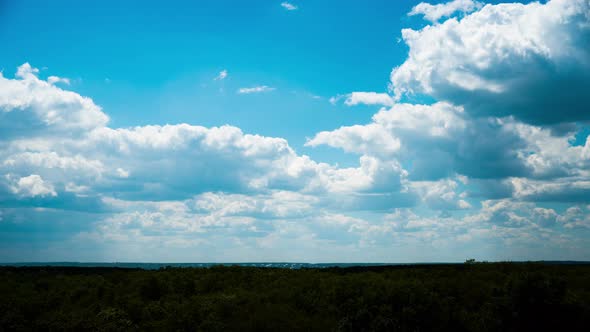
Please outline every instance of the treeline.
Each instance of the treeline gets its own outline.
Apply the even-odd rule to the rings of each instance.
[[[241,267],[183,268],[165,268],[158,270],[103,268],[32,267],[0,267],[0,331],[306,331],[587,331],[590,324],[590,265],[555,265],[524,263],[474,264],[310,269],[291,270],[287,269]]]

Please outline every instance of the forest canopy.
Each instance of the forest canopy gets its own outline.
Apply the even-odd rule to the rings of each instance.
[[[108,331],[397,331],[522,331],[526,330],[549,331],[582,331],[590,322],[590,265],[523,263],[479,263],[471,261],[465,264],[290,269],[231,266],[216,266],[209,268],[162,268],[157,270],[69,267],[0,267],[0,331],[78,331],[85,330]]]

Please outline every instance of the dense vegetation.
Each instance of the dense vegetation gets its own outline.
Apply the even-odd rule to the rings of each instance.
[[[29,267],[0,267],[0,331],[56,331],[67,330],[128,331],[431,331],[586,331],[590,323],[590,265],[570,265],[495,263],[485,264],[307,269],[297,270],[247,267],[167,268],[155,270],[105,268]]]

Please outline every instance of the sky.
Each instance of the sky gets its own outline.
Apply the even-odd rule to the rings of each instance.
[[[428,2],[410,0],[338,1],[318,0],[260,1],[22,1],[0,0],[0,262],[46,261],[141,262],[461,262],[470,258],[481,260],[590,260],[590,0],[555,0],[531,2],[457,0]]]

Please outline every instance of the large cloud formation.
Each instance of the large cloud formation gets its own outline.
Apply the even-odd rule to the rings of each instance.
[[[0,166],[7,175],[5,181],[17,181],[33,172],[54,185],[61,191],[83,192],[98,189],[103,193],[108,188],[118,194],[176,197],[181,198],[207,191],[223,191],[242,192],[286,189],[310,192],[365,192],[382,191],[383,182],[393,184],[393,190],[398,189],[405,173],[397,164],[383,164],[375,158],[361,158],[360,167],[342,169],[326,164],[315,162],[306,156],[297,154],[284,139],[245,134],[239,128],[228,126],[207,128],[185,124],[159,126],[155,125],[130,128],[111,128],[107,126],[108,116],[89,99],[70,91],[65,91],[35,76],[36,70],[26,63],[19,68],[15,79],[0,78],[0,102],[2,123],[7,129],[1,142],[3,162]]]
[[[358,166],[346,167],[319,162],[294,150],[285,139],[245,133],[235,126],[206,127],[184,124],[112,128],[108,116],[91,99],[55,85],[61,80],[40,78],[39,71],[25,63],[11,79],[0,74],[0,260],[35,260],[46,256],[58,260],[134,260],[235,261],[239,260],[372,261],[462,260],[465,253],[481,259],[582,259],[590,257],[590,137],[584,137],[590,115],[588,93],[590,82],[590,0],[553,0],[546,3],[483,5],[477,1],[453,1],[442,5],[419,4],[410,12],[433,22],[418,30],[405,29],[402,36],[409,47],[408,59],[391,73],[392,94],[353,91],[343,102],[350,106],[361,104],[385,106],[376,112],[369,123],[324,130],[307,141],[306,148],[326,145],[358,156]],[[408,103],[422,95],[438,101],[433,103]]]
[[[465,106],[466,111],[475,116],[511,116],[531,124],[549,124],[590,119],[588,86],[590,86],[590,2],[586,0],[553,0],[546,3],[532,2],[528,4],[512,3],[489,5],[461,19],[451,18],[440,24],[426,26],[422,30],[403,29],[402,38],[410,48],[408,59],[391,73],[391,87],[397,99],[409,94],[428,94],[439,100]]]

